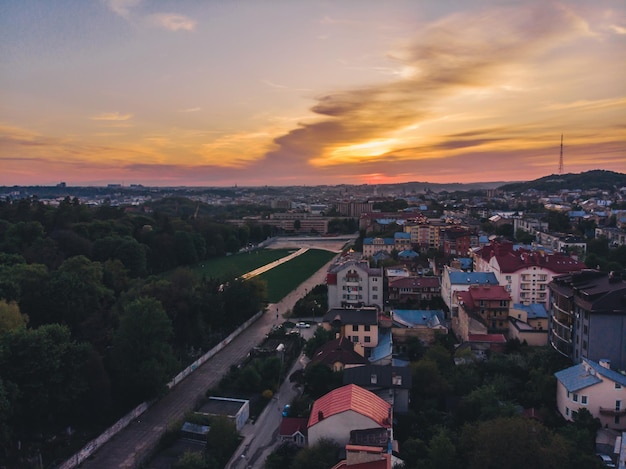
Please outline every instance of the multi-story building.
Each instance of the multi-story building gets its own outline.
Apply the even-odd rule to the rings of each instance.
[[[581,272],[555,277],[550,284],[552,301],[549,310],[549,341],[554,348],[577,363],[584,359],[589,359],[594,361],[609,360],[615,368],[626,371],[626,279],[615,273],[610,274],[593,270],[586,270]]]
[[[504,287],[497,285],[489,286],[472,286],[466,291],[457,292],[458,304],[458,315],[452,317],[452,329],[461,340],[467,341],[470,335],[477,334],[507,334],[509,309],[511,302],[511,297]]]
[[[444,269],[441,282],[441,295],[451,314],[456,314],[458,309],[457,292],[466,291],[473,285],[498,285],[498,280],[493,272],[465,272],[460,270],[456,270],[448,266],[444,266]]]
[[[603,428],[609,428],[617,430],[626,430],[626,376],[611,369],[608,360],[601,360],[597,362],[583,358],[581,363],[555,373],[557,380],[557,407],[562,416],[567,420],[572,421],[577,413],[583,408],[588,410],[592,416],[599,419]]]
[[[363,256],[369,258],[381,251],[388,253],[390,253],[394,251],[399,252],[410,250],[412,249],[410,234],[402,232],[395,232],[393,238],[382,238],[378,237],[370,238],[364,238],[363,243]]]
[[[322,327],[327,330],[336,330],[339,336],[345,338],[353,343],[356,348],[362,348],[365,357],[369,358],[373,349],[377,346],[379,341],[378,312],[376,308],[349,309],[334,308],[329,310],[323,318],[322,323]]]
[[[460,227],[454,227],[443,230],[443,251],[446,256],[467,256],[471,247],[475,247],[478,246],[478,238],[477,234],[467,229]]]
[[[494,272],[499,284],[504,286],[515,303],[528,304],[536,303],[544,305],[547,309],[549,302],[549,290],[548,285],[554,276],[579,271],[585,268],[585,264],[562,253],[548,253],[542,250],[531,250],[516,246],[509,242],[494,242],[473,251],[471,255],[474,260],[474,270],[478,272]]]
[[[337,211],[342,215],[347,217],[358,218],[360,217],[362,213],[372,212],[373,208],[373,202],[363,202],[349,201],[347,202],[337,202],[336,207]]]
[[[384,299],[383,282],[383,268],[371,268],[366,260],[349,259],[340,261],[329,268],[326,281],[328,289],[328,308],[342,308],[372,306],[382,309]]]
[[[398,277],[389,280],[388,291],[389,289],[389,301],[398,303],[417,302],[424,300],[430,300],[434,297],[441,295],[440,279],[437,277],[410,276],[412,277]]]
[[[411,242],[413,245],[418,246],[423,249],[439,249],[441,246],[441,230],[447,226],[449,226],[439,220],[420,219],[419,221],[413,222],[407,222],[404,227],[404,231],[410,234]]]

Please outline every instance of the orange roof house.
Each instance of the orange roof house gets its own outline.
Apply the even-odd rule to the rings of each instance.
[[[359,429],[380,428],[392,429],[392,406],[388,403],[373,393],[353,384],[349,384],[328,393],[314,402],[308,423],[308,430],[309,444],[313,445],[322,438],[329,438],[335,440],[342,446],[348,444],[350,439],[350,431]]]

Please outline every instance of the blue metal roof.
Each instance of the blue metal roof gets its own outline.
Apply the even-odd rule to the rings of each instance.
[[[568,392],[575,392],[601,382],[601,379],[596,375],[590,374],[586,369],[582,363],[560,371],[559,371],[554,374],[558,381],[562,383]]]
[[[493,272],[467,272],[449,271],[450,283],[454,285],[459,285],[463,284],[468,285],[484,285],[488,284],[493,285],[498,285],[497,278]]]
[[[414,258],[419,256],[415,251],[411,250],[405,250],[398,253],[398,257],[401,257]]]
[[[432,327],[443,324],[444,318],[443,312],[440,310],[396,310],[393,311],[393,319],[404,324],[409,327],[416,326],[423,326]]]
[[[370,362],[375,362],[391,356],[392,354],[392,335],[390,329],[381,330],[379,329],[378,345],[372,349],[369,359]]]
[[[545,307],[541,304],[535,304],[525,305],[517,303],[513,305],[514,308],[526,311],[528,319],[547,319],[548,316]]]
[[[395,233],[394,234],[394,239],[409,239],[410,241],[410,233],[401,232],[397,232]]]
[[[619,383],[622,387],[626,387],[626,376],[620,373],[610,369],[605,368],[598,363],[590,360],[586,360],[589,365],[599,374],[615,382]]]
[[[471,258],[462,257],[458,258],[458,259],[463,270],[471,268],[473,263]]]

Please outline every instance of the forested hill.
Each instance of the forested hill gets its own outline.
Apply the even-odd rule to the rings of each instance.
[[[611,171],[601,170],[593,170],[577,174],[573,173],[546,176],[532,181],[512,183],[501,186],[498,188],[507,192],[522,192],[531,189],[554,192],[563,189],[577,189],[586,190],[593,189],[614,190],[621,187],[626,187],[626,174]]]

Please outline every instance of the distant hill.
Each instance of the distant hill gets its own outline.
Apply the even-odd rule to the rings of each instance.
[[[611,190],[622,187],[626,187],[626,174],[611,171],[601,170],[594,170],[576,174],[572,173],[546,176],[532,181],[511,183],[503,185],[497,188],[507,192],[523,192],[530,189],[541,191],[555,192],[562,189],[575,189],[588,190],[592,189]]]

